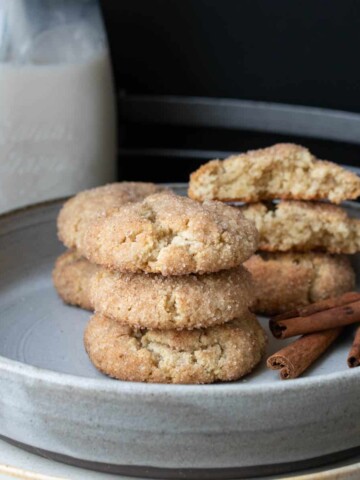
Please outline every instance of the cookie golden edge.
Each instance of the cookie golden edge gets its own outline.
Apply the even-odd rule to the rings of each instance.
[[[355,272],[348,257],[343,255],[332,255],[321,253],[270,253],[264,252],[255,254],[244,265],[252,274],[256,299],[255,304],[252,310],[258,314],[271,315],[280,314],[299,306],[304,306],[328,298],[340,295],[355,288]]]
[[[234,320],[223,325],[189,331],[185,330],[181,331],[137,330],[122,325],[100,314],[95,314],[90,320],[84,333],[84,345],[91,362],[100,372],[119,380],[139,382],[189,384],[204,384],[222,381],[235,381],[250,373],[261,360],[265,352],[267,341],[266,334],[253,314],[248,313],[241,319]]]

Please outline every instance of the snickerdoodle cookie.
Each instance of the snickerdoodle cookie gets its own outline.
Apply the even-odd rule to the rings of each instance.
[[[360,179],[356,174],[346,170],[335,163],[318,160],[304,147],[292,144],[276,144],[274,146],[245,153],[231,156],[222,161],[214,160],[203,165],[191,175],[189,190],[189,196],[194,199],[199,200],[213,199],[225,201],[233,201],[256,202],[264,200],[281,198],[285,199],[314,200],[327,199],[334,203],[339,203],[344,200],[357,198],[360,194]]]
[[[89,225],[81,243],[80,253],[93,262],[115,270],[134,273],[144,272],[149,273],[160,273],[164,275],[182,275],[192,273],[209,273],[238,266],[256,250],[258,234],[252,221],[247,220],[239,210],[219,202],[208,201],[202,204],[193,200],[167,192],[163,192],[146,197],[142,202],[128,204],[120,208],[108,211]]]
[[[65,303],[81,307],[82,309],[93,310],[93,304],[90,297],[90,283],[98,268],[97,266],[92,264],[78,254],[74,251],[67,251],[57,259],[52,275],[54,285],[58,293]]]
[[[348,216],[346,211],[337,206],[321,202],[287,201],[281,201],[277,204],[255,203],[239,207],[247,219],[254,221],[259,233],[259,249],[266,251],[294,251],[303,252],[313,250],[319,250],[334,253],[353,254],[360,250],[360,220]]]
[[[207,327],[217,324],[221,324],[243,315],[254,302],[253,286],[251,276],[247,270],[241,266],[233,269],[210,274],[177,276],[164,276],[157,274],[149,274],[113,273],[100,266],[91,283],[91,300],[95,310],[113,319],[134,327],[142,327],[154,329],[187,329]]]
[[[145,330],[136,330],[123,325],[100,314],[94,315],[86,328],[84,340],[86,350],[92,362],[99,371],[121,380],[163,383],[197,384],[236,380],[250,372],[259,362],[265,350],[266,336],[254,315],[248,313],[241,318],[228,323],[203,329],[175,331]]]
[[[327,298],[340,295],[355,288],[355,274],[348,257],[340,255],[331,255],[319,253],[262,253],[252,256],[244,265],[252,274],[255,287],[256,302],[253,310],[258,313],[273,315],[290,310],[296,306],[305,305]]]
[[[119,207],[127,203],[140,201],[151,194],[164,190],[164,188],[151,183],[133,182],[119,182],[83,191],[68,200],[64,205],[58,216],[58,231],[59,239],[69,248],[77,248],[81,245],[84,233],[89,223],[109,209]]]
[[[198,276],[194,275],[164,277],[158,274],[130,274],[109,271],[102,267],[94,265],[75,252],[69,251],[57,259],[53,273],[54,285],[64,302],[102,313],[120,322],[135,327],[166,329],[199,328],[223,323],[243,315],[255,303],[251,276],[247,270],[241,266],[230,270]]]

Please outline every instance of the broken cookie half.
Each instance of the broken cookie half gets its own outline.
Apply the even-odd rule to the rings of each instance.
[[[193,199],[201,201],[210,200],[256,202],[263,200],[280,199],[325,200],[338,204],[347,199],[355,199],[360,196],[360,178],[354,173],[349,171],[334,163],[317,159],[304,147],[293,144],[277,144],[270,147],[228,157],[224,160],[213,160],[203,165],[191,175],[188,194]]]
[[[322,202],[289,201],[283,200],[277,203],[263,202],[248,204],[239,207],[246,218],[254,222],[259,233],[259,250],[273,252],[277,251],[282,252],[293,251],[297,252],[320,251],[335,254],[353,254],[360,251],[360,219],[349,217],[347,211],[338,206]]]

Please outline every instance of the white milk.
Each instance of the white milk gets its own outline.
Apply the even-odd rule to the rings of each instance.
[[[115,178],[115,110],[111,72],[108,54],[104,51],[86,61],[74,64],[33,65],[29,64],[19,65],[0,62],[0,212],[32,203],[72,194],[80,190],[111,181]]]

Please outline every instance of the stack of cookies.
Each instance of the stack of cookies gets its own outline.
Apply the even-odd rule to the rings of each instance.
[[[85,347],[92,362],[103,373],[122,380],[168,383],[206,383],[235,380],[250,372],[260,360],[264,353],[266,341],[265,335],[255,316],[249,310],[255,300],[250,273],[241,265],[253,254],[257,246],[257,232],[252,222],[245,219],[241,212],[220,202],[209,201],[202,204],[187,198],[177,196],[168,191],[151,194],[159,188],[150,184],[133,184],[123,183],[82,192],[67,202],[60,213],[58,220],[59,237],[70,250],[58,259],[53,273],[54,285],[65,302],[95,311],[85,331]]]
[[[204,165],[191,176],[189,196],[197,200],[215,199],[228,202],[247,202],[240,209],[246,217],[254,222],[259,232],[259,252],[244,263],[254,277],[257,295],[255,311],[266,314],[278,314],[295,307],[339,295],[354,288],[355,275],[347,255],[360,251],[360,221],[349,217],[344,209],[336,205],[345,200],[357,198],[360,194],[360,180],[358,176],[334,163],[318,160],[304,147],[291,144],[279,144],[267,148],[229,157],[223,161],[215,160]]]

